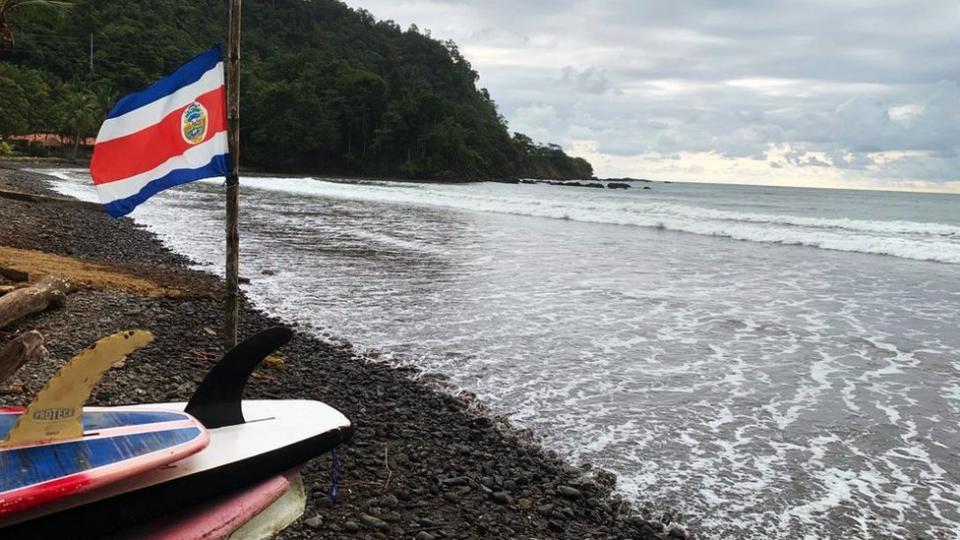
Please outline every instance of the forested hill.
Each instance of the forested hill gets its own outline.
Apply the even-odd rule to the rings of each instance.
[[[242,160],[248,165],[272,171],[385,176],[455,178],[503,178],[519,176],[566,178],[590,178],[593,169],[584,159],[568,157],[557,145],[538,145],[522,134],[511,135],[488,92],[476,86],[478,75],[452,42],[438,42],[414,27],[404,30],[392,21],[379,21],[366,10],[354,10],[335,0],[248,0],[244,2],[241,101]],[[0,135],[36,131],[94,134],[108,104],[125,93],[141,89],[217,41],[226,42],[227,1],[223,0],[76,0],[60,25],[23,21],[13,26],[15,42],[0,51],[0,90],[3,107],[11,111],[27,108],[0,121]],[[93,107],[92,118],[82,118],[83,107]],[[93,38],[92,73],[89,58],[90,34]]]

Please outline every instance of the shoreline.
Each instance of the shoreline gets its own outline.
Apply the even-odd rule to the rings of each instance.
[[[509,184],[561,182],[594,182],[635,184],[639,185],[661,183],[668,184],[672,181],[652,180],[643,178],[621,177],[604,178],[595,176],[587,178],[561,177],[510,176],[502,177],[466,177],[462,175],[405,178],[393,175],[375,176],[358,176],[346,174],[315,173],[307,172],[286,172],[276,173],[244,166],[242,177],[311,178],[319,180],[350,183],[367,181],[430,184],[446,184],[453,185],[488,182]],[[0,158],[0,168],[16,169],[41,167],[56,168],[88,168],[90,159],[80,159],[22,156]]]
[[[343,411],[356,425],[354,440],[340,448],[344,474],[336,504],[329,501],[329,455],[316,459],[302,471],[309,494],[305,515],[277,538],[595,538],[684,538],[686,534],[678,525],[661,523],[639,513],[614,492],[615,477],[610,473],[577,469],[541,447],[528,432],[490,415],[481,402],[436,390],[435,375],[425,374],[416,381],[410,371],[358,356],[349,346],[338,347],[299,331],[293,342],[279,351],[283,364],[259,368],[247,389],[246,397],[320,399]],[[158,271],[177,280],[182,294],[152,298],[113,289],[86,288],[69,296],[65,306],[33,316],[0,333],[4,342],[14,330],[38,329],[45,335],[51,359],[25,367],[0,390],[0,404],[20,404],[28,401],[64,358],[102,336],[119,329],[146,328],[157,334],[157,341],[119,369],[111,370],[93,393],[92,404],[138,403],[187,399],[197,381],[221,354],[218,333],[222,323],[221,278],[190,268],[190,260],[166,249],[158,239],[129,219],[113,220],[97,209],[0,198],[0,244],[110,265],[127,272]],[[0,188],[60,197],[45,185],[47,177],[18,170],[23,164],[0,163]],[[281,322],[256,309],[244,296],[241,305],[241,336]]]

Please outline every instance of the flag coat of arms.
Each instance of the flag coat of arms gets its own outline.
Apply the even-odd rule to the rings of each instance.
[[[229,168],[224,75],[222,52],[219,45],[189,61],[172,74],[143,91],[126,96],[110,111],[98,134],[90,167],[92,179],[107,212],[114,217],[126,215],[151,196],[162,190],[199,179],[228,175]]]

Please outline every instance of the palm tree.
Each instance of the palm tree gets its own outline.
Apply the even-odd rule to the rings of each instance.
[[[102,79],[94,84],[91,89],[96,101],[101,116],[105,117],[114,106],[119,98],[120,93],[112,83],[112,82],[106,79]]]
[[[15,44],[14,31],[14,23],[32,22],[51,23],[60,22],[65,16],[68,10],[74,6],[70,0],[0,0],[0,52],[6,46]]]
[[[61,133],[69,133],[73,138],[74,143],[72,157],[76,159],[81,140],[87,136],[91,135],[102,115],[95,95],[83,88],[74,88],[66,84],[63,89],[62,100],[59,105],[59,121]]]

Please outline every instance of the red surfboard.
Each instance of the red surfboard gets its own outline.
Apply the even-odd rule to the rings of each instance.
[[[291,487],[291,480],[300,472],[297,470],[271,477],[252,486],[215,499],[183,512],[173,514],[112,536],[110,540],[186,540],[227,538],[280,499]]]

